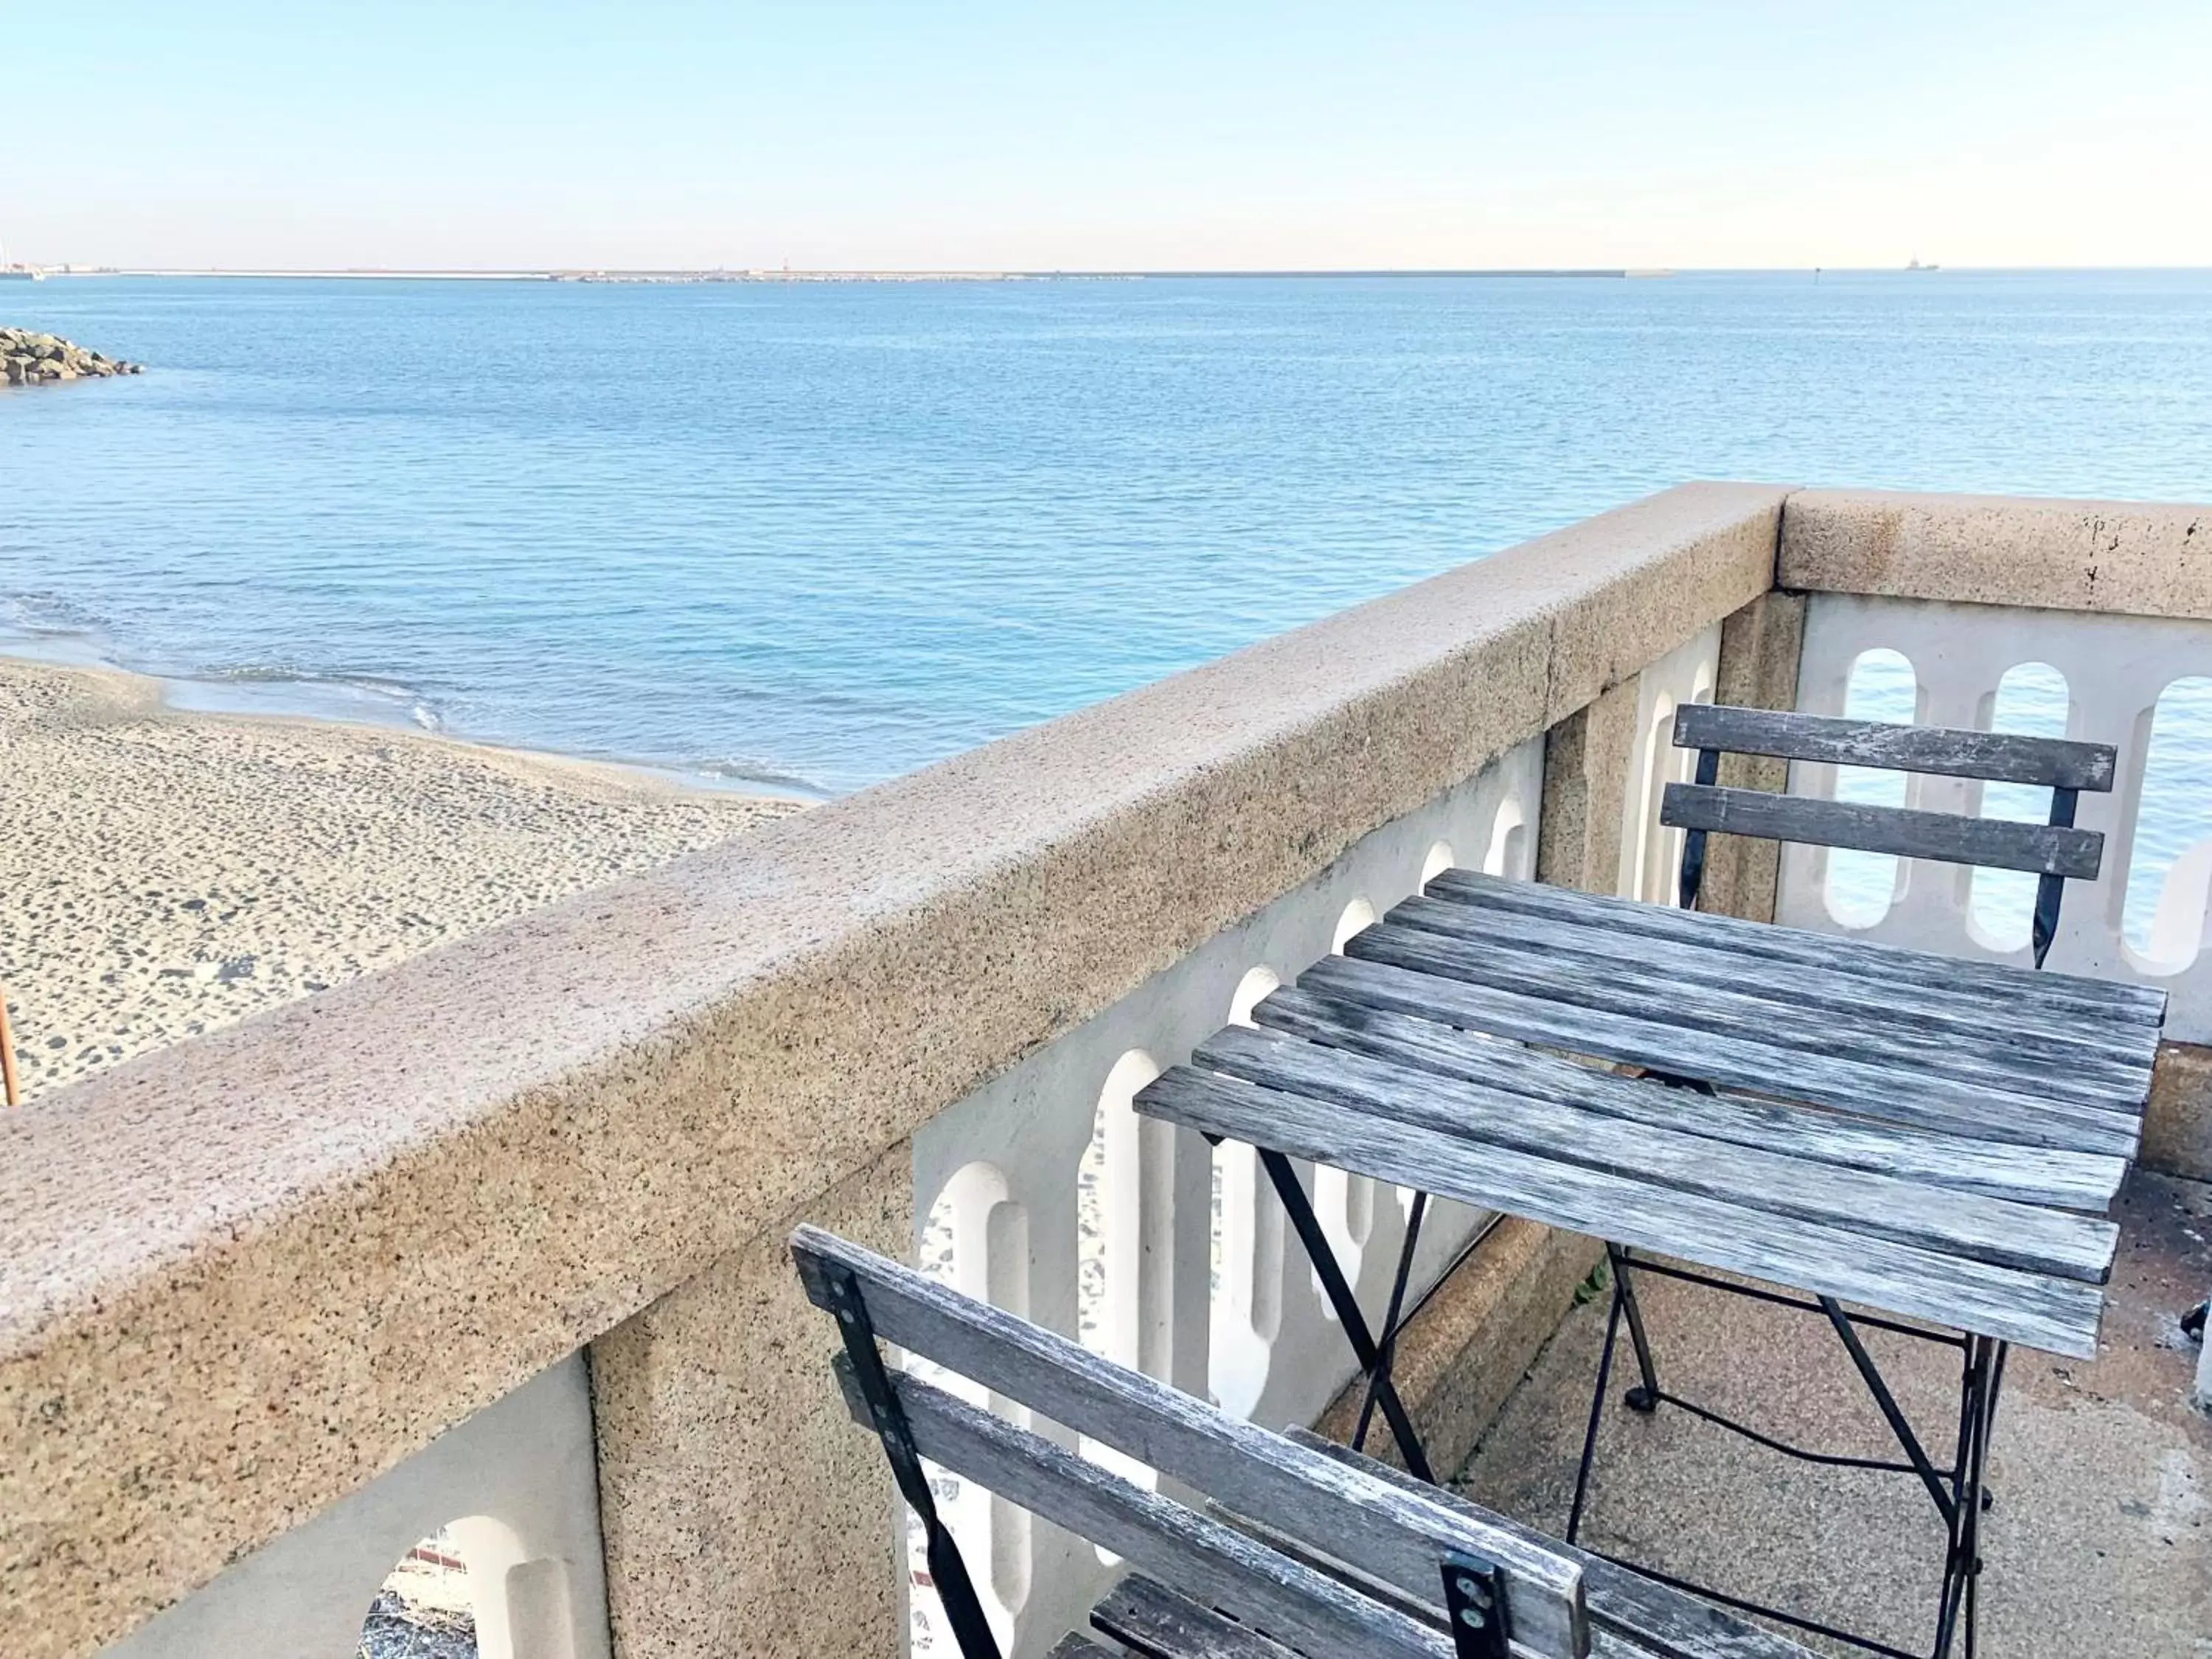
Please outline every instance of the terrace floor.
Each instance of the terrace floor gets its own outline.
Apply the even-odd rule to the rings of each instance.
[[[2212,1186],[2138,1173],[2118,1206],[2124,1233],[2098,1361],[2086,1364],[2015,1349],[2008,1370],[1989,1474],[1996,1506],[1984,1520],[1981,1653],[2002,1659],[2203,1659],[2212,1653],[2212,1420],[2189,1403],[2197,1348],[2179,1331],[2178,1316],[2212,1286]],[[1668,1407],[1649,1419],[1619,1408],[1618,1394],[1634,1370],[1624,1334],[1583,1530],[1584,1544],[1871,1634],[1920,1653],[1930,1641],[1943,1531],[1927,1495],[1909,1474],[1822,1468],[1792,1462]],[[1825,1321],[1646,1274],[1638,1280],[1663,1386],[1796,1444],[1895,1458],[1897,1447]],[[1557,1532],[1565,1522],[1609,1297],[1576,1308],[1511,1397],[1457,1482],[1480,1501]],[[1956,1416],[1956,1352],[1870,1330],[1866,1339],[1938,1462],[1946,1462]]]

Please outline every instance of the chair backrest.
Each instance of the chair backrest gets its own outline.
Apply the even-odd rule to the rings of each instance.
[[[2100,869],[2103,835],[2073,827],[2079,792],[2109,793],[2114,783],[2117,752],[2110,745],[1961,729],[1899,725],[1711,704],[1689,704],[1677,709],[1673,744],[1699,751],[1695,782],[1667,786],[1661,807],[1661,823],[1687,830],[1680,875],[1680,902],[1694,909],[1703,878],[1706,836],[1715,832],[2030,872],[2040,877],[2034,918],[2033,958],[2039,968],[2054,936],[2064,879],[2094,879]],[[2047,787],[2053,792],[2048,822],[2041,824],[1810,798],[1719,786],[1718,762],[1723,752]]]
[[[1225,1613],[1302,1654],[1385,1659],[1484,1659],[1512,1652],[1529,1659],[1583,1659],[1590,1648],[1581,1565],[1508,1525],[1493,1523],[1257,1426],[818,1229],[803,1226],[793,1236],[792,1251],[811,1300],[838,1318],[846,1348],[834,1363],[856,1419],[876,1431],[930,1539],[932,1571],[968,1659],[995,1654],[974,1607],[974,1593],[915,1460],[926,1458],[1121,1556],[1169,1591]],[[1051,1440],[881,1363],[877,1340],[893,1342],[1091,1439],[1116,1449],[1214,1502],[1204,1511],[1130,1482]]]

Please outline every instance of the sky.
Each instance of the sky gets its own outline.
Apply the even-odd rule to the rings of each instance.
[[[2212,264],[2212,134],[2202,82],[2212,54],[2212,0],[2024,0],[1483,3],[845,3],[597,4],[227,0],[0,0],[0,22],[17,50],[0,123],[0,240],[15,259],[184,268],[708,268],[1073,270],[1895,266],[1914,258],[1950,265]]]

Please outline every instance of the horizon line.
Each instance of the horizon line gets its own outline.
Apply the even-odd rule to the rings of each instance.
[[[659,266],[464,266],[242,267],[119,266],[23,262],[9,269],[35,271],[46,277],[99,276],[187,278],[509,280],[557,282],[682,280],[691,281],[1025,281],[1064,280],[1410,278],[1648,280],[1686,275],[2027,273],[2065,271],[2186,272],[2212,270],[2207,264],[2094,264],[1942,265],[1938,264],[1579,267],[1569,266],[1435,267],[1399,266],[1070,268]]]

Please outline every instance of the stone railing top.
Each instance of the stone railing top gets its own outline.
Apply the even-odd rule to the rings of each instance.
[[[1325,866],[1347,848],[1769,588],[1784,490],[1715,483],[1670,490],[1188,672],[42,1098],[0,1126],[0,1623],[30,1656],[90,1651],[787,1215],[995,1073]]]
[[[2212,506],[1844,490],[1793,492],[1785,507],[1778,584],[1790,589],[1844,592],[1923,599],[2212,620]]]

